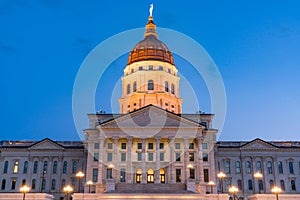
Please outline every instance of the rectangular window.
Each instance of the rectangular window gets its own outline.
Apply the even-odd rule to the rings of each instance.
[[[99,143],[94,143],[94,149],[99,149]]]
[[[94,183],[98,182],[98,170],[99,169],[95,168],[93,170],[93,175],[92,179]]]
[[[190,179],[195,179],[195,169],[191,168],[190,169]]]
[[[153,65],[149,65],[149,70],[153,70]]]
[[[203,161],[206,162],[208,161],[208,155],[209,154],[205,153],[203,155]]]
[[[126,169],[121,169],[120,172],[120,182],[125,182],[126,180]]]
[[[175,149],[180,149],[180,143],[175,143]]]
[[[176,158],[176,161],[178,162],[182,161],[181,160],[180,154],[182,153],[177,153],[175,154]]]
[[[142,153],[137,153],[137,159],[138,161],[142,161]]]
[[[148,161],[153,161],[153,153],[148,153]]]
[[[159,66],[159,70],[162,71],[163,71],[163,66]]]
[[[126,143],[121,143],[121,149],[126,149]]]
[[[189,145],[189,149],[194,149],[194,143],[190,143]]]
[[[171,69],[168,69],[168,73],[171,73]]]
[[[93,158],[94,162],[98,162],[99,160],[99,153],[94,153],[94,160]]]
[[[148,149],[153,149],[153,143],[148,143]]]
[[[126,161],[126,153],[121,153],[121,161],[124,162]]]
[[[140,65],[139,70],[143,70],[143,67],[141,66]]]
[[[164,153],[160,153],[160,161],[164,161]]]
[[[204,174],[204,182],[209,182],[209,170],[207,169],[205,169],[203,170]]]
[[[138,143],[137,145],[138,149],[142,149],[142,143]]]
[[[112,169],[111,168],[107,168],[107,179],[111,179],[112,177]]]
[[[194,159],[194,153],[189,153],[189,161],[192,161],[193,163]]]
[[[112,153],[107,153],[107,161],[112,161]]]
[[[160,149],[164,149],[164,143],[160,143]],[[300,164],[300,163],[299,162],[299,164]]]
[[[239,173],[237,174],[241,173],[241,165],[239,161],[236,161],[236,173]]]
[[[113,149],[113,144],[112,143],[108,143],[108,149]]]
[[[203,149],[207,149],[207,143],[203,143],[202,146]]]
[[[181,169],[176,169],[176,182],[181,182]]]

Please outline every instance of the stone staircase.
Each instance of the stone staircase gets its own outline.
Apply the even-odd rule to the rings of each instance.
[[[157,183],[145,184],[139,184],[121,183],[117,183],[116,186],[116,190],[114,191],[109,192],[112,193],[164,193],[171,194],[175,193],[178,194],[191,193],[193,192],[187,191],[186,190],[186,184],[182,183],[166,184]]]

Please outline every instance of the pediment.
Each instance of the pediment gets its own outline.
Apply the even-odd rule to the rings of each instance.
[[[181,128],[194,128],[205,127],[198,123],[169,112],[155,106],[151,105],[135,111],[122,116],[103,123],[99,125],[102,128],[116,127],[125,128]]]
[[[57,150],[55,149],[59,150],[63,149],[63,147],[57,143],[47,138],[34,144],[29,147],[29,149],[34,149],[41,150],[39,149],[48,150],[46,149],[51,150]]]
[[[272,144],[267,142],[260,139],[256,139],[247,143],[242,146],[241,145],[241,149],[258,149],[262,150],[264,149],[268,150],[270,149],[274,149],[278,148],[276,146]]]

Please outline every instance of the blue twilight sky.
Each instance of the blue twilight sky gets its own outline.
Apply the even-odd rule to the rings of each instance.
[[[227,96],[227,114],[220,140],[250,140],[258,137],[268,140],[300,140],[300,125],[299,121],[300,105],[300,1],[223,0],[166,1],[148,0],[123,1],[101,0],[0,0],[0,87],[1,91],[0,110],[0,140],[40,139],[48,137],[54,140],[79,140],[74,124],[72,113],[72,90],[77,71],[88,53],[102,41],[120,32],[144,26],[147,20],[150,3],[154,3],[154,19],[157,26],[172,29],[188,35],[202,45],[216,63],[223,78]],[[101,80],[96,96],[97,109],[102,109],[110,113],[111,99],[111,91],[122,74],[122,69],[126,66],[127,54],[115,61],[107,70]],[[201,111],[210,112],[210,102],[209,95],[200,75],[188,69],[189,64],[182,58],[175,55],[175,63],[183,76],[194,85]],[[185,97],[184,112],[194,113],[197,109],[186,103],[190,97]]]

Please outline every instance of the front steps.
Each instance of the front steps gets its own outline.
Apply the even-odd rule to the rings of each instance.
[[[143,184],[139,184],[121,183],[117,183],[116,186],[116,190],[114,191],[108,192],[111,193],[143,193],[141,194],[150,193],[158,193],[163,194],[161,193],[170,194],[177,193],[175,194],[186,193],[192,193],[194,192],[186,191],[186,184],[182,183],[166,184],[159,183]]]

